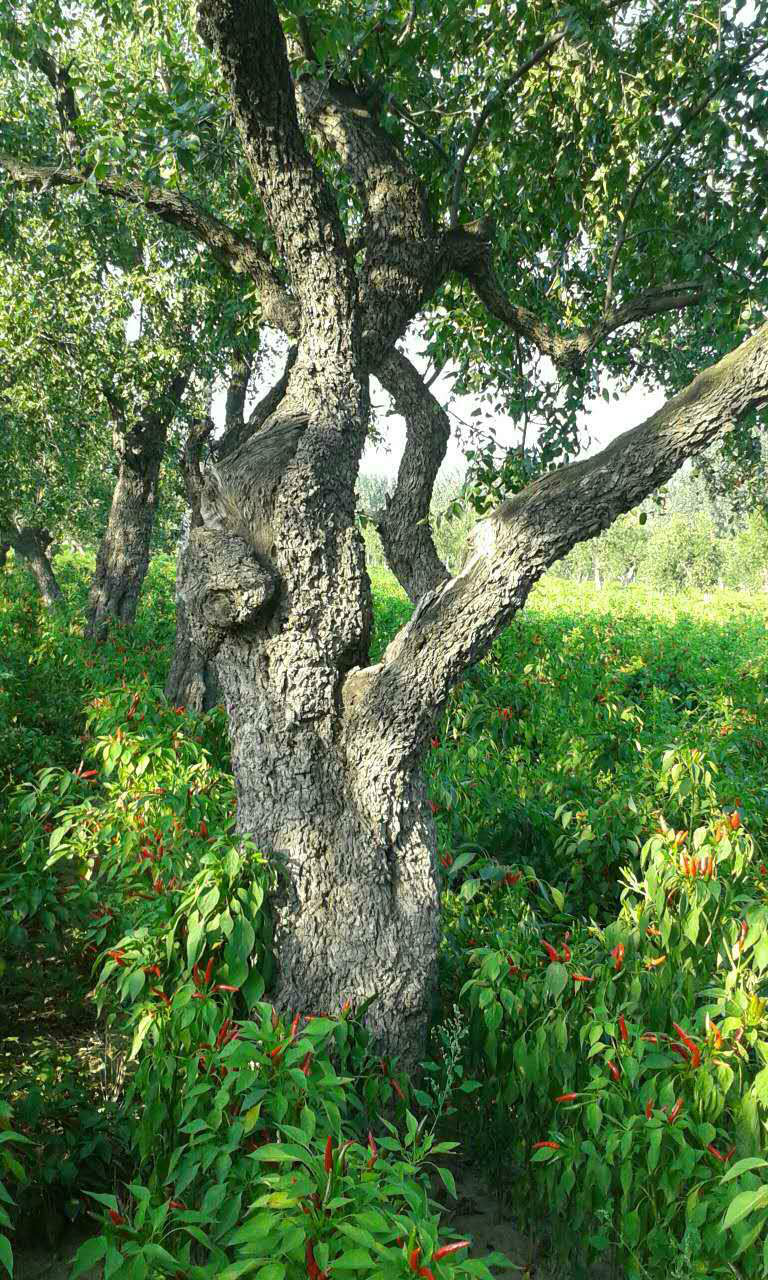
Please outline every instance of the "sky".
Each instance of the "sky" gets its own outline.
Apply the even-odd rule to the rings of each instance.
[[[580,424],[590,441],[581,456],[586,456],[605,446],[617,435],[635,426],[657,410],[666,398],[661,391],[651,393],[645,388],[639,387],[607,404],[601,397],[587,403]],[[372,388],[372,401],[379,428],[387,443],[383,446],[367,445],[360,470],[395,476],[405,443],[405,424],[401,416],[388,414],[388,398],[374,378]],[[447,367],[431,387],[432,393],[450,412],[454,428],[444,464],[445,469],[452,470],[462,466],[463,456],[459,440],[460,421],[469,422],[474,409],[480,407],[479,396],[457,397],[451,402],[451,367]],[[265,361],[250,391],[247,412],[277,379],[282,367],[281,359],[277,357]],[[500,445],[508,447],[520,442],[520,434],[510,418],[502,416],[495,419],[496,436]],[[420,372],[426,372],[427,362],[420,354],[420,343],[415,337],[405,343],[405,352]],[[223,387],[214,399],[213,416],[217,424],[223,421],[225,393]],[[274,344],[284,351],[284,343],[279,340]],[[483,406],[483,415],[487,416],[487,406]]]

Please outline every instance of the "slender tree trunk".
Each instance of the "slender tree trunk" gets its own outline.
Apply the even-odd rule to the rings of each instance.
[[[10,550],[11,546],[10,542],[4,541],[6,542],[0,542],[0,568],[5,567],[8,551]]]
[[[194,512],[192,508],[184,515],[177,553],[176,584],[176,629],[173,655],[164,694],[175,705],[181,705],[191,711],[201,712],[209,710],[223,700],[214,659],[206,657],[194,646],[183,589],[190,565],[189,543]]]
[[[134,426],[127,430],[116,424],[114,436],[119,462],[118,475],[106,528],[99,550],[89,598],[86,634],[98,642],[106,638],[110,619],[127,625],[134,621],[140,593],[149,563],[150,546],[158,498],[158,482],[169,426],[189,376],[185,371],[176,375],[170,386],[165,404],[158,409],[148,410]]]
[[[63,594],[54,573],[47,551],[52,541],[51,536],[43,529],[36,527],[21,527],[9,533],[7,545],[11,546],[17,556],[21,558],[34,578],[44,603],[48,608],[62,602]]]

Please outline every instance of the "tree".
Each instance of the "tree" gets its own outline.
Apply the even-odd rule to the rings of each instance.
[[[708,247],[759,283],[765,198],[757,163],[765,118],[758,63],[766,48],[764,14],[750,31],[710,7],[576,4],[559,15],[547,5],[384,3],[374,16],[345,0],[318,8],[263,0],[199,0],[199,29],[209,54],[196,47],[181,10],[167,9],[140,37],[177,50],[201,104],[212,101],[230,152],[236,135],[248,177],[234,160],[228,183],[201,193],[158,183],[156,164],[133,136],[103,168],[28,158],[18,146],[1,161],[11,180],[32,189],[77,188],[88,180],[105,196],[144,206],[181,227],[254,282],[262,319],[296,340],[296,359],[253,431],[205,472],[182,592],[195,644],[216,665],[228,710],[240,829],[273,854],[281,874],[273,901],[278,1003],[304,1012],[375,998],[366,1016],[383,1048],[418,1057],[434,996],[439,924],[434,829],[419,764],[449,690],[486,651],[550,563],[627,511],[727,429],[768,402],[768,325],[723,355],[759,318],[766,290],[756,283],[747,318],[744,291],[707,258]],[[716,361],[650,418],[596,456],[543,476],[477,523],[462,573],[450,579],[434,552],[426,521],[431,485],[448,437],[430,394],[395,345],[415,318],[427,315],[438,360],[454,347],[469,379],[491,374],[510,399],[521,396],[536,351],[559,367],[562,389],[542,370],[538,399],[551,418],[553,454],[568,452],[575,407],[606,370],[657,377],[681,387],[701,356]],[[393,557],[420,597],[412,618],[374,666],[368,663],[371,599],[355,511],[355,483],[369,422],[368,381],[371,373],[403,400],[409,436],[391,505],[403,513],[392,533]]]

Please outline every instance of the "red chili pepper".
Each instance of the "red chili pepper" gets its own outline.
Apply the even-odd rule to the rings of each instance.
[[[208,830],[207,825],[204,819],[200,823],[199,833],[203,838],[207,838],[208,834]]]
[[[313,1245],[312,1241],[308,1239],[305,1249],[305,1255],[307,1271],[310,1280],[318,1280],[319,1272],[319,1268],[314,1256]]]
[[[725,1154],[725,1161],[728,1162],[732,1157],[736,1150],[736,1146],[734,1144]]]
[[[701,1055],[699,1047],[696,1044],[683,1030],[678,1024],[673,1023],[672,1025],[677,1032],[685,1046],[690,1052],[692,1065],[696,1068],[700,1066],[701,1060]]]
[[[470,1240],[462,1240],[441,1247],[433,1254],[433,1261],[439,1261],[465,1248],[470,1248]]]
[[[521,872],[515,873],[507,873],[505,876],[505,883],[510,887],[515,885],[519,881],[521,877]]]
[[[110,1209],[107,1211],[114,1225],[123,1225],[126,1221],[124,1216],[114,1210]]]
[[[184,1202],[177,1200],[170,1200],[169,1203],[169,1208],[180,1210],[186,1210],[187,1207]]]
[[[439,738],[433,737],[431,740],[431,745],[433,749],[437,749],[440,745]]]
[[[605,1063],[614,1081],[618,1082],[621,1078],[621,1074],[619,1069],[613,1061],[609,1060]]]
[[[730,814],[728,821],[732,830],[738,830],[741,825],[741,820],[738,811],[735,811]]]
[[[564,962],[568,964],[571,960],[571,951],[567,944],[563,941],[561,948],[562,953]]]
[[[291,1039],[295,1038],[296,1032],[298,1028],[301,1017],[301,1014],[296,1014],[291,1024],[290,1031],[290,1037]]]
[[[220,1048],[231,1024],[230,1018],[226,1018],[223,1022],[218,1032],[215,1044],[216,1049]]]
[[[653,1108],[653,1100],[649,1098],[646,1103],[645,1110],[645,1115],[647,1119],[651,1119]]]
[[[559,1149],[560,1145],[559,1143],[553,1141],[543,1140],[545,1141],[540,1141],[532,1145],[532,1151],[544,1148]]]
[[[623,1042],[627,1042],[629,1038],[629,1035],[625,1019],[623,1013],[619,1015],[618,1023],[620,1035]]]
[[[422,1251],[420,1246],[416,1246],[410,1253],[408,1256],[408,1263],[410,1268],[414,1273],[418,1272],[419,1265]]]
[[[313,1054],[308,1051],[300,1066],[300,1070],[307,1076],[309,1075]]]
[[[81,779],[85,779],[90,778],[96,776],[98,771],[95,769],[83,772],[79,775]]]
[[[160,968],[156,963],[152,965],[146,966],[143,968],[143,972],[147,974],[151,974],[156,976],[159,978],[162,976]]]
[[[690,1061],[690,1056],[684,1046],[675,1042],[670,1042],[668,1048],[670,1051],[675,1053],[682,1058],[686,1062]]]
[[[278,1062],[284,1051],[284,1045],[278,1045],[271,1052],[270,1050],[269,1058],[275,1062]]]
[[[429,1267],[425,1266],[421,1266],[418,1271],[418,1276],[426,1280],[435,1280],[434,1274]]]
[[[152,988],[151,993],[156,995],[163,1000],[166,1005],[170,1006],[171,1002],[170,998],[162,991],[160,989]]]
[[[545,949],[549,957],[550,961],[554,963],[559,961],[559,956],[557,951],[550,943],[542,939],[541,944]]]
[[[707,1149],[720,1163],[726,1163],[726,1157],[712,1144],[707,1144]]]
[[[213,955],[209,960],[205,971],[204,980],[205,986],[209,985],[211,978],[213,969],[214,961]]]
[[[452,856],[448,853],[444,853],[439,855],[441,864],[446,868],[450,867],[453,862]]]
[[[405,1101],[405,1096],[402,1090],[397,1081],[390,1077],[389,1082],[399,1098],[403,1101]]]
[[[560,1102],[572,1101],[578,1098],[579,1094],[575,1092],[570,1092],[562,1095],[557,1096],[554,1100],[559,1103]]]
[[[574,982],[583,983],[589,983],[593,981],[593,978],[584,975],[578,974],[574,974],[573,977]]]
[[[619,943],[612,949],[611,954],[614,960],[614,969],[617,973],[622,969],[625,951],[624,944]]]
[[[332,1169],[332,1136],[329,1134],[326,1141],[324,1155],[324,1169],[326,1173],[330,1173]]]
[[[213,994],[221,991],[235,992],[239,989],[237,987],[229,984],[217,984],[212,988]]]
[[[118,966],[125,967],[126,963],[124,959],[125,951],[124,949],[119,949],[117,950],[111,950],[106,953],[109,957],[113,959]]]
[[[653,1033],[645,1033],[641,1036],[641,1040],[654,1044],[658,1044],[658,1036]]]
[[[683,1104],[683,1100],[679,1099],[675,1104],[669,1114],[668,1119],[668,1123],[673,1124],[681,1112]]]

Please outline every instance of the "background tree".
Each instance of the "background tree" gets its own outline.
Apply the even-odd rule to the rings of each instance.
[[[448,692],[520,607],[540,574],[577,542],[593,536],[669,478],[679,465],[768,401],[768,327],[727,352],[764,314],[764,185],[759,178],[766,116],[760,64],[767,48],[764,5],[748,29],[711,4],[534,6],[384,3],[374,16],[352,3],[276,7],[272,0],[200,0],[202,50],[182,5],[149,19],[111,6],[101,56],[107,83],[84,60],[76,75],[89,88],[88,141],[79,157],[29,155],[20,128],[1,161],[11,180],[31,190],[78,189],[85,183],[180,226],[253,281],[260,318],[297,340],[296,360],[255,431],[206,473],[183,593],[198,650],[215,659],[229,714],[240,829],[274,854],[282,872],[274,903],[278,1003],[302,1011],[375,998],[367,1017],[384,1046],[418,1056],[434,990],[439,921],[434,833],[418,763]],[[426,520],[433,481],[449,438],[441,410],[396,344],[415,320],[429,323],[433,356],[459,360],[466,382],[499,387],[507,403],[541,415],[545,466],[573,452],[577,409],[608,373],[682,387],[700,362],[718,360],[650,419],[597,456],[536,480],[477,525],[462,573],[450,580],[434,549]],[[420,601],[412,619],[375,665],[369,666],[370,596],[355,512],[355,484],[369,423],[368,379],[374,373],[406,411],[407,441],[394,494],[387,555]],[[188,138],[205,153],[203,118],[219,131],[227,160],[216,181],[189,161]],[[134,69],[174,66],[173,92],[158,110]],[[179,138],[140,126],[147,113],[153,122],[175,113]],[[488,467],[488,498],[508,488],[506,473]],[[97,15],[86,7],[72,28],[95,30]]]

